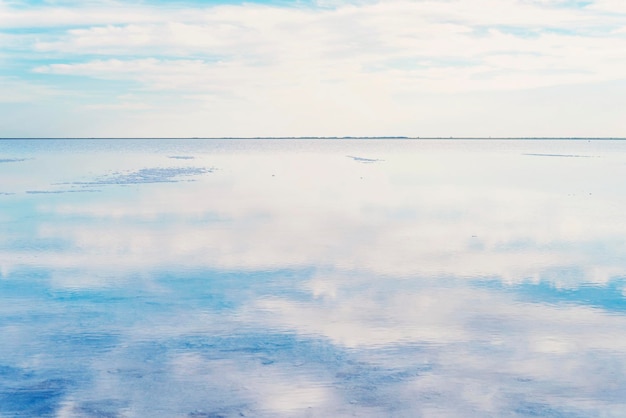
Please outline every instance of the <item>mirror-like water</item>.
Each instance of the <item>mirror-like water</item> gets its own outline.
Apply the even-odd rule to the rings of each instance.
[[[626,417],[626,170],[626,141],[414,140],[0,140],[0,416],[101,417],[382,417]]]

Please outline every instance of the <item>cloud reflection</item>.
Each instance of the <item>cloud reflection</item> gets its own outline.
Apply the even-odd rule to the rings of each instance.
[[[626,319],[624,242],[626,201],[618,190],[626,168],[622,144],[610,151],[587,148],[585,142],[489,144],[466,150],[467,143],[383,143],[374,147],[358,140],[335,147],[308,144],[309,149],[256,149],[219,152],[207,145],[177,151],[164,147],[144,160],[102,162],[107,153],[81,154],[82,166],[66,160],[64,182],[80,182],[87,178],[118,179],[119,173],[151,173],[167,159],[181,167],[158,178],[197,180],[176,182],[164,181],[111,181],[97,194],[25,194],[32,183],[42,186],[43,172],[31,172],[14,195],[4,196],[0,220],[7,230],[0,238],[0,335],[0,401],[0,415],[40,414],[63,417],[94,416],[548,416],[619,416],[626,412],[626,369]],[[529,154],[595,155],[599,158],[532,158]],[[357,164],[345,155],[365,155],[381,164]],[[87,173],[84,158],[98,160]],[[36,161],[60,161],[40,153]],[[193,156],[190,162],[170,156]],[[47,184],[55,191],[56,177]]]
[[[572,267],[582,271],[575,281],[605,283],[624,270],[623,251],[626,225],[622,220],[623,197],[610,193],[624,167],[617,166],[599,174],[597,169],[607,162],[602,159],[566,161],[554,172],[553,163],[525,159],[522,155],[437,154],[417,153],[409,155],[385,154],[385,165],[354,165],[337,155],[269,154],[215,157],[212,164],[224,168],[208,177],[198,176],[209,169],[183,167],[163,174],[157,169],[140,169],[122,178],[112,174],[93,184],[136,184],[167,181],[192,174],[196,183],[168,189],[136,189],[132,196],[113,191],[98,198],[67,201],[41,201],[34,210],[46,214],[46,219],[36,225],[40,239],[61,238],[73,243],[77,250],[68,255],[51,253],[37,254],[39,265],[105,269],[108,264],[143,270],[175,264],[210,268],[246,270],[316,266],[346,270],[362,270],[391,275],[496,277],[512,282],[547,280],[563,286],[566,278],[554,273]],[[13,260],[32,260],[33,253],[19,254],[19,248],[11,250]]]

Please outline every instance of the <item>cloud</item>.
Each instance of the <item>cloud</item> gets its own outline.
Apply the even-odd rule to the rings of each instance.
[[[35,46],[36,50],[73,55],[117,56],[113,58],[39,66],[34,72],[137,81],[142,88],[206,92],[220,91],[220,96],[233,94],[246,101],[256,95],[281,106],[273,96],[288,97],[291,103],[298,96],[311,96],[320,91],[331,90],[333,101],[348,98],[357,102],[364,97],[366,101],[389,100],[400,93],[491,91],[513,90],[621,79],[626,67],[626,60],[618,52],[623,41],[609,31],[587,36],[579,28],[607,23],[598,15],[576,8],[551,7],[508,1],[481,0],[479,4],[463,2],[456,4],[436,1],[418,2],[398,1],[358,5],[345,5],[330,9],[288,8],[261,6],[223,6],[199,10],[193,18],[176,20],[176,13],[163,22],[116,24],[69,30],[58,39],[40,41]],[[509,30],[521,26],[524,33]],[[141,59],[123,57],[148,55]]]
[[[41,83],[37,83],[26,81],[14,76],[8,77],[0,76],[0,103],[25,103],[37,100],[50,100],[55,98],[63,93],[57,88]]]
[[[66,91],[67,98],[80,92],[81,98],[67,99],[62,107],[70,119],[79,111],[101,119],[108,135],[130,135],[112,131],[144,132],[141,136],[159,136],[158,131],[171,131],[173,136],[369,135],[446,135],[447,126],[455,126],[453,135],[552,135],[552,131],[579,136],[622,130],[617,117],[589,104],[594,91],[621,107],[619,90],[605,85],[625,80],[626,58],[620,53],[623,43],[621,9],[617,3],[597,2],[592,3],[500,0],[454,1],[395,1],[280,4],[159,5],[148,3],[129,4],[92,2],[78,7],[72,4],[18,7],[5,5],[0,18],[12,47],[8,59],[21,64],[11,75],[24,80],[34,79]],[[143,95],[137,103],[151,103],[152,120],[159,119],[159,127],[142,119],[146,110],[116,98],[127,95]],[[563,111],[546,121],[548,113],[535,108],[544,104]],[[587,98],[576,102],[564,99],[563,92]],[[81,132],[97,125],[73,128]],[[517,125],[520,115],[529,121]]]
[[[22,2],[0,3],[0,26],[5,29],[34,28],[63,28],[69,26],[99,25],[116,22],[130,23],[135,22],[149,22],[165,20],[168,13],[167,9],[158,12],[158,8],[144,7],[118,2],[99,1],[91,2],[71,2],[58,4],[52,3],[36,4],[26,1]]]
[[[622,2],[618,0],[596,0],[591,2],[586,7],[591,10],[597,10],[603,12],[617,14],[617,17],[623,17],[623,15],[626,15],[626,5]]]

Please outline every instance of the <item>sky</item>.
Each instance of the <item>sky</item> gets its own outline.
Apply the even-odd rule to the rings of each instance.
[[[626,137],[626,3],[622,0],[377,0],[226,1],[0,0],[0,137],[196,137],[321,136]]]

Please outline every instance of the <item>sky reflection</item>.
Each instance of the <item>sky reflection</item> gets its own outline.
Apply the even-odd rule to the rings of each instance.
[[[622,416],[626,414],[626,316],[625,199],[620,183],[626,171],[626,143],[615,141],[195,141],[0,141],[0,225],[0,417],[22,415],[65,417],[216,416],[550,416]]]

